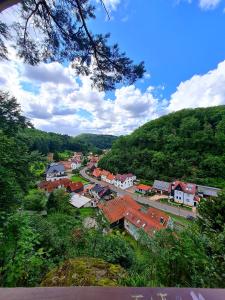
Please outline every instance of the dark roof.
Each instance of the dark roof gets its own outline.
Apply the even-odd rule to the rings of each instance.
[[[168,182],[163,181],[155,180],[153,186],[153,188],[160,190],[167,191],[171,190],[170,189],[170,183]]]
[[[217,197],[219,192],[222,191],[218,188],[216,188],[207,186],[197,185],[198,192],[203,194],[207,196],[212,196]]]
[[[102,185],[96,184],[91,190],[97,193],[99,193],[105,188],[101,186]]]
[[[53,163],[49,165],[48,166],[46,172],[47,174],[50,173],[65,172],[65,168],[63,164],[59,163]]]

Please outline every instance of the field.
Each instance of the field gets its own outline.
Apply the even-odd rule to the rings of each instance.
[[[78,175],[74,175],[72,176],[71,177],[71,181],[76,182],[82,182],[84,185],[90,183],[82,177]]]

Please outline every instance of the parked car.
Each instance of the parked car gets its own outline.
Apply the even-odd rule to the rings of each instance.
[[[193,216],[192,215],[188,215],[186,218],[186,219],[191,221],[195,221],[196,218]]]

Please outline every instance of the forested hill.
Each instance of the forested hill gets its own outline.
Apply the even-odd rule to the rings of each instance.
[[[112,142],[118,138],[116,136],[106,135],[84,134],[78,135],[80,136],[73,137],[66,135],[45,132],[40,130],[30,128],[26,128],[20,131],[19,135],[22,140],[26,142],[31,150],[37,150],[41,153],[46,154],[49,152],[55,152],[67,150],[87,152],[90,151],[98,151],[104,149],[108,149],[112,147]]]
[[[112,149],[99,163],[100,167],[107,169],[113,172],[133,172],[140,178],[151,180],[156,179],[173,180],[178,178],[198,183],[209,184],[220,187],[225,187],[225,106],[219,106],[215,107],[191,109],[185,109],[159,118],[149,122],[136,130],[131,134],[127,136],[121,137],[114,143]]]

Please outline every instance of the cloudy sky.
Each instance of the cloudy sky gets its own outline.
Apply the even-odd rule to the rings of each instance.
[[[184,108],[197,107],[204,107],[225,104],[225,0],[104,0],[111,14],[111,21],[106,20],[105,13],[98,5],[97,20],[90,22],[91,29],[95,32],[112,32],[111,42],[118,42],[122,50],[137,63],[144,59],[147,71],[143,79],[131,86],[119,86],[114,92],[106,93],[92,89],[89,79],[85,77],[75,78],[73,68],[58,63],[44,64],[34,67],[22,63],[11,49],[11,60],[7,62],[0,62],[0,89],[8,91],[17,98],[25,115],[31,119],[35,127],[44,130],[75,135],[85,132],[100,133],[120,135],[127,134],[144,123],[161,115]],[[6,11],[0,18],[9,18],[11,12]]]

